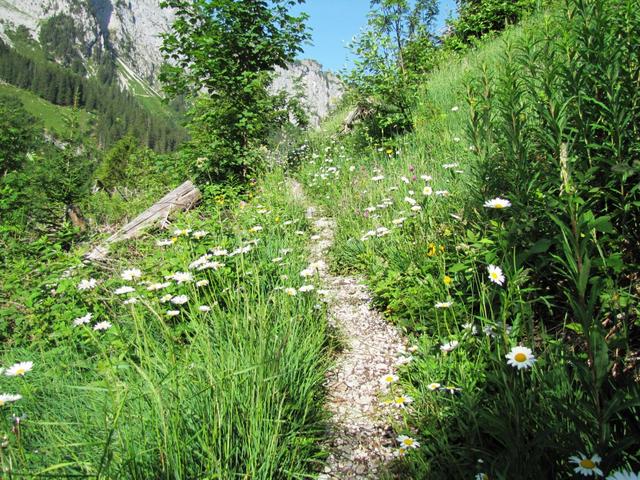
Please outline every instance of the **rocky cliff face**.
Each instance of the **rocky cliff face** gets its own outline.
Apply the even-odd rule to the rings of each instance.
[[[8,41],[6,30],[22,25],[27,28],[34,39],[38,39],[39,30],[45,20],[59,14],[67,15],[73,19],[78,33],[79,50],[88,58],[98,49],[111,49],[122,63],[144,80],[152,84],[156,83],[162,59],[160,51],[161,41],[160,34],[168,30],[173,18],[172,12],[159,8],[159,0],[0,0],[0,33],[4,40]]]
[[[300,60],[290,65],[288,69],[276,68],[276,77],[271,88],[274,92],[285,90],[289,95],[301,94],[312,126],[317,127],[322,119],[328,115],[337,102],[343,96],[344,88],[342,82],[333,73],[323,71],[322,65],[313,60]]]
[[[124,82],[132,77],[145,82],[152,86],[158,86],[157,78],[162,61],[160,47],[162,43],[161,34],[168,31],[173,20],[173,12],[159,7],[160,0],[0,0],[0,35],[6,42],[11,43],[6,31],[24,25],[34,39],[38,39],[41,26],[47,19],[62,14],[72,18],[76,29],[76,40],[80,54],[85,62],[99,51],[109,50],[113,51],[120,66]],[[272,87],[273,91],[285,90],[291,94],[299,90],[303,95],[312,125],[318,125],[342,94],[342,85],[335,75],[322,71],[321,65],[311,59],[295,62],[288,70],[278,69],[277,76]]]

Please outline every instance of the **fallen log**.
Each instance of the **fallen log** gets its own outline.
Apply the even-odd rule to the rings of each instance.
[[[157,223],[160,223],[162,227],[166,227],[169,216],[174,212],[187,210],[197,203],[201,197],[201,192],[189,181],[187,181],[166,195],[148,209],[143,212],[121,228],[104,242],[104,244],[97,246],[85,255],[85,259],[91,261],[98,261],[104,259],[108,254],[108,245],[119,241],[134,238],[140,235],[144,229]]]

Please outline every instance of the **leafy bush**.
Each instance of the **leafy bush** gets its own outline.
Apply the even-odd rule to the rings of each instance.
[[[460,50],[467,48],[485,35],[502,31],[509,25],[513,25],[537,7],[547,2],[539,0],[458,0],[458,16],[451,21],[449,26],[451,30],[444,40],[445,48]]]

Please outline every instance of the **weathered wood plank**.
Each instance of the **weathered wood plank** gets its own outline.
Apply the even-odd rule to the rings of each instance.
[[[164,225],[171,214],[176,211],[181,211],[189,209],[199,201],[201,197],[199,190],[190,181],[186,181],[132,220],[107,239],[104,244],[96,247],[84,257],[91,261],[103,260],[108,254],[108,244],[119,241],[134,238],[140,235],[145,228],[160,222]]]

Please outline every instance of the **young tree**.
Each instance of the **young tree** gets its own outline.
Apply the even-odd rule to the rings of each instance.
[[[23,163],[25,155],[37,145],[41,139],[42,135],[42,128],[34,117],[25,110],[22,102],[18,99],[5,95],[0,95],[0,176],[4,176],[8,172],[19,169]]]
[[[118,187],[126,186],[130,179],[130,171],[135,155],[139,149],[138,141],[131,135],[127,135],[114,144],[106,153],[101,163],[96,172],[96,180],[99,186],[103,188],[111,194],[118,189]]]
[[[285,67],[301,49],[301,43],[309,38],[305,25],[306,15],[293,16],[289,9],[305,0],[166,0],[160,5],[173,8],[177,17],[170,33],[165,35],[162,49],[167,63],[161,75],[166,91],[173,96],[187,93],[194,97],[204,97],[197,101],[191,112],[191,129],[194,139],[187,150],[198,177],[203,180],[214,181],[245,178],[249,170],[253,167],[249,150],[264,141],[271,129],[286,116],[276,111],[273,98],[267,93],[271,73],[276,66]]]
[[[363,33],[351,44],[351,48],[358,58],[355,63],[355,67],[346,79],[355,91],[360,102],[367,103],[369,108],[377,115],[373,122],[383,130],[402,130],[411,127],[410,111],[411,100],[414,96],[415,72],[422,70],[421,66],[416,64],[415,59],[426,57],[415,55],[415,45],[420,45],[421,50],[432,48],[433,42],[430,30],[438,11],[437,0],[372,0],[367,26]]]

